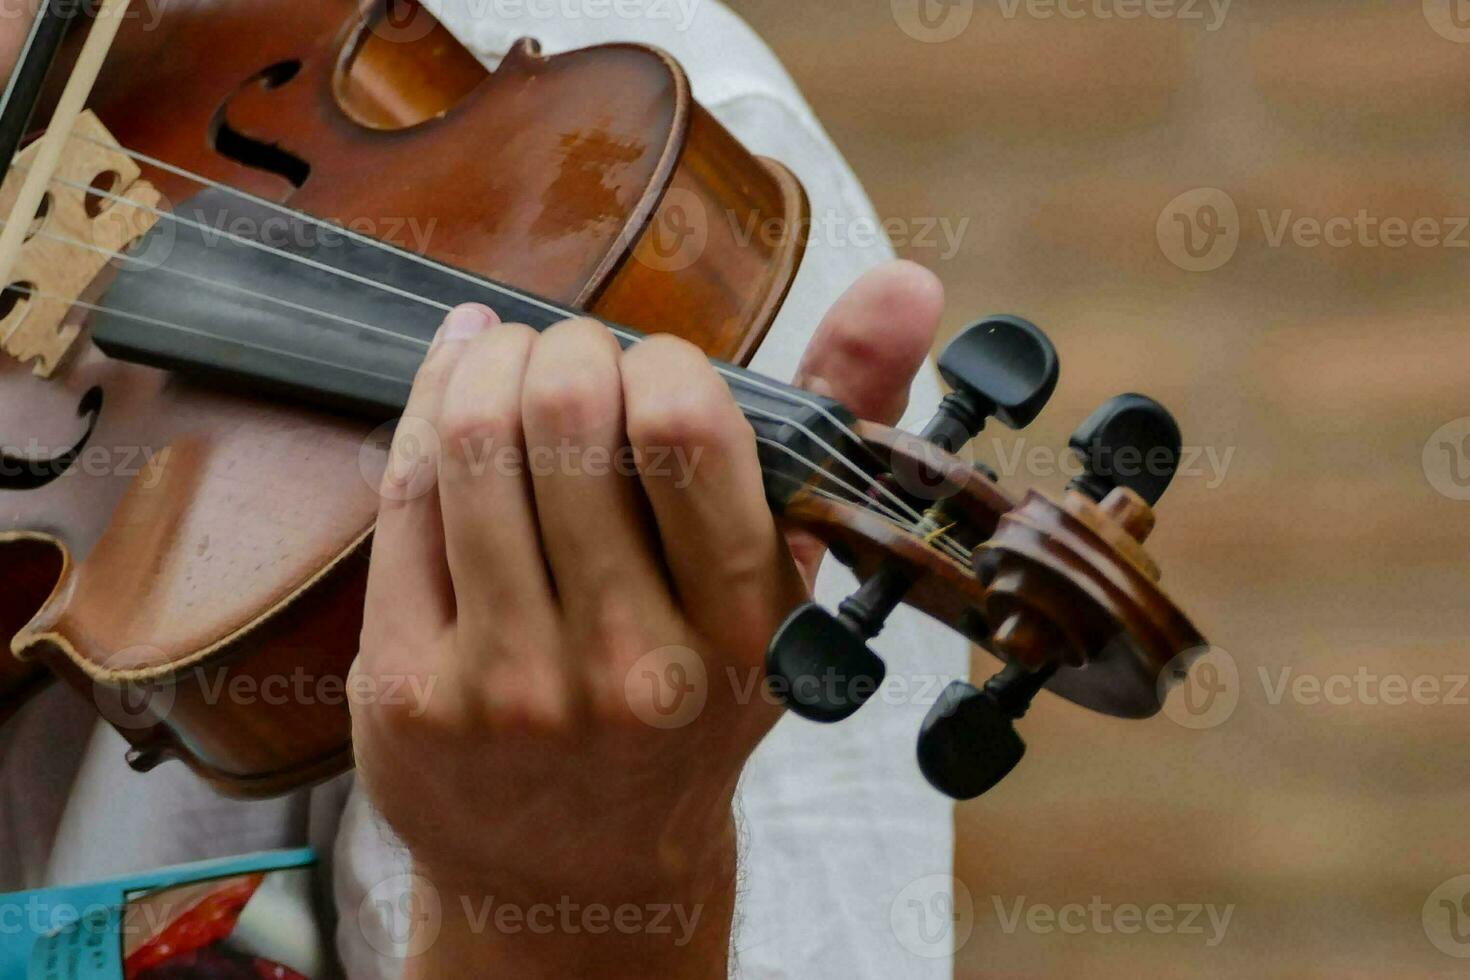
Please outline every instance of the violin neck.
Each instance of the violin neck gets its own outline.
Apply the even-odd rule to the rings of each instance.
[[[182,204],[174,213],[186,220],[162,222],[121,262],[91,321],[92,341],[110,357],[160,368],[254,394],[262,394],[375,421],[397,419],[405,408],[415,374],[448,307],[467,302],[483,303],[507,322],[519,322],[541,330],[581,312],[302,217],[296,218],[228,191],[210,189]],[[852,432],[853,417],[842,405],[737,367],[715,362],[757,435],[768,495],[778,507],[838,457],[869,462],[871,455]],[[639,332],[609,324],[625,348],[641,340]],[[270,231],[267,239],[242,237],[242,227]]]

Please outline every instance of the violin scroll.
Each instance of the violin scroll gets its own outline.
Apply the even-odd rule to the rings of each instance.
[[[1075,699],[1106,713],[1138,717],[1157,711],[1157,673],[1179,652],[1203,641],[1155,586],[1161,574],[1141,545],[1155,524],[1151,504],[1163,494],[1177,469],[1181,443],[1178,427],[1165,408],[1145,396],[1128,394],[1109,400],[1084,422],[1069,442],[1083,464],[1060,506],[1037,493],[1002,518],[992,539],[980,548],[979,572],[986,585],[985,619],[996,625],[988,647],[1008,665],[980,689],[958,680],[946,690],[925,721],[918,742],[919,765],[933,786],[958,799],[970,799],[994,787],[1020,762],[1025,749],[1014,726],[1043,687],[1066,678]]]
[[[812,602],[800,607],[778,631],[769,646],[766,667],[774,690],[797,715],[827,723],[843,720],[857,711],[880,686],[884,670],[881,658],[865,644],[881,631],[889,615],[903,602],[915,579],[902,560],[886,562],[863,581],[859,590],[842,602],[835,616]],[[1056,387],[1059,371],[1056,350],[1040,328],[1018,317],[996,316],[970,326],[949,344],[939,360],[942,375],[953,388],[919,438],[941,449],[955,449],[978,434],[991,416],[1012,428],[1021,428],[1035,419]],[[961,518],[949,512],[948,499],[940,499],[925,508],[912,531],[921,538],[939,537]]]
[[[972,799],[1001,782],[1026,753],[1015,726],[1044,687],[1095,711],[1122,717],[1148,717],[1159,709],[1159,678],[1180,653],[1205,643],[1199,633],[1159,587],[1160,569],[1142,546],[1155,524],[1153,509],[1179,467],[1180,431],[1169,411],[1145,395],[1126,394],[1107,401],[1076,430],[1069,443],[1082,468],[1058,503],[1035,491],[1015,502],[981,466],[969,466],[947,452],[973,437],[991,417],[1015,428],[1034,420],[1057,383],[1056,354],[1042,332],[1025,321],[1002,316],[983,321],[962,334],[941,356],[941,369],[954,390],[919,437],[860,425],[891,489],[903,491],[916,518],[907,526],[879,520],[859,507],[799,501],[786,514],[824,537],[863,583],[833,614],[809,603],[795,612],[777,633],[768,651],[767,670],[773,692],[800,716],[827,724],[850,717],[877,691],[886,672],[882,660],[867,644],[899,604],[908,604],[951,626],[998,656],[1006,666],[979,688],[958,680],[946,689],[921,726],[917,750],[920,769],[935,788],[957,799]]]

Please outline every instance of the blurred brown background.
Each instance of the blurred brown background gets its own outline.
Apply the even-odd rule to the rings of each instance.
[[[1176,410],[1189,444],[1230,456],[1225,478],[1181,477],[1163,503],[1152,548],[1173,591],[1238,669],[1237,708],[1216,726],[1194,731],[1163,716],[1141,724],[1096,717],[1049,698],[1023,724],[1033,754],[1001,791],[959,809],[958,876],[974,897],[974,926],[959,955],[959,977],[1450,977],[1470,967],[1430,942],[1470,956],[1470,915],[1449,919],[1465,888],[1439,884],[1470,871],[1470,657],[1470,502],[1451,498],[1470,474],[1470,421],[1435,432],[1470,415],[1470,229],[1470,2],[1233,2],[1223,14],[1206,1],[1069,0],[1070,19],[1043,0],[948,0],[931,6],[932,38],[972,18],[953,39],[937,43],[912,37],[914,2],[794,3],[790,0],[735,0],[786,61],[886,218],[970,220],[959,252],[911,244],[902,253],[935,269],[950,287],[950,330],[982,312],[1018,311],[1047,327],[1062,353],[1063,383],[1029,443],[1057,448],[1091,407],[1118,391],[1145,389]],[[1103,933],[1090,924],[1079,934],[1005,927],[997,910],[1094,902],[1235,907],[1222,942],[1202,915],[1203,934]],[[1177,266],[1184,226],[1165,208],[1197,187],[1223,190],[1238,211],[1239,248],[1213,272]],[[1273,244],[1281,220],[1338,221],[1332,242],[1314,242],[1309,224]],[[1178,206],[1202,249],[1208,242],[1197,205],[1217,195]],[[1104,17],[1143,8],[1175,16]],[[1011,485],[1064,481],[1016,474]]]

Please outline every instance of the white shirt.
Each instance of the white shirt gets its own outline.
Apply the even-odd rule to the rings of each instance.
[[[746,980],[938,980],[952,976],[945,933],[932,916],[948,906],[953,846],[952,805],[924,783],[914,760],[919,725],[942,684],[967,670],[967,646],[961,639],[905,607],[874,644],[890,666],[886,689],[849,721],[829,728],[786,717],[754,754],[741,784],[742,874],[734,947],[737,975]],[[179,763],[139,776],[125,766],[123,739],[97,719],[92,704],[55,684],[0,730],[0,891],[97,878],[194,860],[311,843],[325,858],[321,908],[352,980],[393,980],[401,973],[402,923],[385,920],[403,886],[407,860],[350,776],[276,800],[247,803],[219,798]],[[811,197],[816,229],[801,274],[752,367],[780,379],[789,379],[815,326],[831,302],[862,272],[892,256],[869,200],[775,56],[743,22],[714,0],[426,0],[447,26],[490,65],[520,36],[536,36],[550,53],[616,39],[650,43],[671,52],[689,72],[695,96],[752,151],[782,161],[798,175]],[[922,425],[939,401],[937,381],[927,369],[915,383],[907,427]],[[831,608],[856,585],[847,571],[829,562],[819,581],[818,598]]]

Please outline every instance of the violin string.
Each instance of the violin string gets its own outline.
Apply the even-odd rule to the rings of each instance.
[[[191,282],[197,282],[202,285],[218,285],[249,298],[275,304],[306,313],[330,317],[343,323],[387,336],[393,341],[404,342],[404,344],[416,344],[418,338],[411,338],[398,332],[348,317],[320,310],[316,310],[298,303],[251,289],[223,282],[217,282],[203,276],[170,266],[159,266],[160,270]],[[199,329],[173,323],[151,317],[144,316],[93,304],[75,303],[83,309],[113,313],[155,326],[176,331],[186,332],[209,339],[217,339],[224,342],[238,342],[230,338]],[[142,260],[125,253],[85,242],[77,239],[47,231],[43,228],[35,232],[35,237],[44,238],[73,248],[77,248],[124,262],[147,264]],[[333,366],[356,373],[385,381],[399,381],[393,376],[374,372],[345,364],[340,364],[315,357],[304,356],[293,351],[287,351],[257,342],[250,342],[253,347],[270,353],[318,364]],[[867,496],[850,484],[817,467],[816,463],[777,442],[773,442],[768,439],[761,440],[781,449],[821,476],[840,486],[853,495],[854,499],[860,503]],[[779,421],[781,417],[752,406],[741,406],[747,413],[756,414],[760,416]],[[873,501],[885,516],[903,523],[900,514],[890,508],[883,506],[881,501]],[[52,298],[60,300],[57,295],[34,291],[34,289],[16,287],[15,291],[41,298]],[[0,219],[0,228],[4,227],[4,219]],[[736,393],[736,403],[740,402]]]
[[[946,558],[950,559],[960,566],[960,570],[968,574],[973,572],[974,566],[972,557],[968,552],[937,549]],[[816,496],[833,501],[840,504],[850,504],[851,502],[827,490],[817,487],[810,487],[811,492]],[[882,514],[877,514],[879,518],[886,521],[902,531],[912,532],[913,529],[904,523]]]
[[[503,284],[491,282],[418,253],[397,247],[327,220],[312,216],[244,190],[236,188],[141,152],[79,133],[73,132],[70,137],[115,152],[119,152],[133,160],[195,182],[204,187],[245,200],[288,217],[331,230],[367,247],[390,251],[439,272],[459,278],[475,286],[486,287],[557,316],[564,315],[565,309],[533,295]]]
[[[956,542],[946,536],[936,536],[931,543],[940,551],[968,566],[970,562],[969,554]],[[797,460],[815,471],[818,470],[814,463],[784,444],[764,437],[757,436],[757,441],[764,444]],[[820,471],[830,480],[854,495],[857,501],[865,505],[872,500],[869,496],[835,475],[824,471]],[[903,520],[900,515],[890,509],[885,514],[882,508],[874,511],[899,527],[912,533],[920,529],[916,526]],[[840,500],[837,496],[819,488],[813,487],[820,495]]]
[[[291,209],[213,181],[140,153],[114,147],[131,157],[220,190],[265,205],[292,218],[323,227],[353,238],[366,246],[390,251],[415,261],[560,315],[567,311],[515,289],[480,279],[467,273]],[[447,313],[449,305],[247,238],[219,229],[211,229],[203,224],[105,190],[53,175],[53,182],[151,213],[160,219],[174,221],[199,230],[202,234],[218,234],[248,247],[259,249],[368,286],[388,291]],[[923,518],[920,513],[871,474],[794,419],[753,410],[766,417],[792,426],[824,449],[868,484],[876,494],[887,498],[909,515],[910,529],[916,531]],[[855,440],[862,441],[852,429],[817,400],[807,398],[728,369],[712,361],[714,368],[731,382],[735,382],[814,409]],[[353,321],[355,325],[427,347],[428,343],[385,328]],[[938,535],[932,543],[962,555],[966,549],[946,535]],[[641,341],[639,336],[609,325],[615,335],[632,344]],[[891,513],[891,508],[869,492],[860,497]],[[74,133],[72,138],[104,146],[108,144]],[[804,462],[831,480],[831,474],[803,458]],[[27,165],[14,163],[15,170],[27,171]],[[329,316],[325,311],[305,309],[309,312]]]
[[[890,508],[786,445],[766,437],[756,436],[756,441],[797,461],[820,479],[833,483],[852,496],[844,498],[814,483],[806,488],[821,497],[850,505],[856,505],[909,532],[919,531],[918,526]],[[32,298],[50,300],[99,313],[109,313],[164,329],[187,333],[206,339],[238,344],[243,342],[204,330],[136,313],[78,300],[26,286],[14,285],[10,291]],[[401,383],[401,378],[279,348],[252,340],[246,346],[275,355],[354,373],[390,383]],[[963,547],[946,536],[939,536],[930,542],[936,549],[964,567],[970,567],[970,557]],[[143,261],[131,256],[44,231],[36,234],[60,243],[105,254],[112,258],[136,262]],[[746,410],[781,421],[780,417],[751,406],[741,406]],[[238,290],[267,301],[275,298],[240,288]],[[169,270],[193,281],[202,278],[177,270]],[[413,340],[391,331],[385,331],[398,341]],[[289,302],[291,307],[310,313],[319,312]]]
[[[142,314],[120,310],[15,283],[4,290],[36,299],[50,300],[92,312],[116,315],[161,328],[182,332],[208,339],[235,343],[234,339],[224,337],[199,329],[155,318]],[[401,379],[365,369],[273,347],[253,340],[245,345],[257,350],[298,360],[319,366],[325,366],[348,371],[387,382],[399,383]]]
[[[300,255],[285,251],[260,241],[243,237],[221,229],[216,229],[174,213],[98,188],[57,175],[52,177],[52,182],[118,203],[147,212],[162,220],[167,220],[199,231],[205,236],[216,235],[247,247],[288,258],[312,268],[419,303],[433,307],[445,313],[452,309],[450,305],[415,294],[410,291]],[[28,165],[16,163],[13,168],[24,172],[29,169]]]
[[[171,266],[158,266],[159,271],[193,282],[211,286],[219,286],[247,297],[313,315],[325,316],[343,323],[383,335],[396,342],[412,345],[423,342],[399,332],[351,318],[330,313],[231,283],[221,282]],[[35,236],[125,262],[147,264],[144,259],[42,229],[35,231]],[[188,331],[200,336],[227,342],[237,342],[229,338],[194,328],[139,316],[140,321],[169,329]],[[785,450],[828,480],[838,483],[860,500],[867,496],[793,451]],[[253,344],[259,349],[320,364],[329,363],[317,358],[311,358],[259,344]],[[749,405],[741,405],[743,411],[781,422],[781,417]],[[388,380],[396,380],[391,377],[344,365],[337,365],[357,373]],[[898,518],[898,513],[875,501],[891,517]],[[125,316],[130,315],[114,309],[109,311]],[[0,229],[6,224],[5,219],[0,219]],[[102,310],[93,303],[90,308]],[[735,392],[736,402],[741,401]]]
[[[567,311],[532,295],[504,284],[491,282],[423,255],[401,248],[270,200],[230,186],[145,153],[79,133],[72,132],[70,138],[122,154],[135,161],[149,165],[216,191],[243,199],[292,219],[305,222],[341,234],[366,247],[387,251],[436,271],[456,277],[481,288],[487,288],[559,316]],[[863,441],[847,424],[816,399],[800,396],[715,364],[716,370],[731,380],[802,405],[817,412],[846,436],[859,443]],[[865,470],[843,457],[841,461],[850,466],[878,495],[883,496],[917,521],[922,520],[922,515]],[[621,339],[636,342],[637,336],[619,328],[608,326]],[[447,310],[442,304],[404,293],[408,296]],[[283,255],[299,260],[305,258],[279,249]],[[104,192],[104,196],[114,200],[132,201]],[[329,266],[326,270],[344,273]],[[378,286],[369,279],[364,284]],[[95,193],[95,188],[80,188]],[[162,213],[149,207],[156,214]]]
[[[46,299],[100,313],[107,313],[133,319],[156,327],[189,333],[207,339],[235,341],[206,331],[128,311],[118,310],[80,300],[69,300],[64,296],[20,285],[10,287],[11,291],[35,299]],[[853,495],[852,499],[845,498],[819,487],[808,488],[820,496],[848,504],[867,505],[866,496],[844,481],[824,471],[816,464],[783,444],[757,435],[756,441],[787,454],[817,474],[831,480]],[[352,372],[387,382],[399,382],[400,378],[290,351],[251,341],[248,346],[261,351],[314,364]],[[881,516],[901,527],[908,527],[895,512],[884,513],[877,511]]]
[[[895,511],[884,507],[852,485],[781,442],[757,435],[755,441],[793,458],[820,478],[828,480],[851,494],[851,498],[843,497],[817,485],[807,486],[808,491],[826,499],[860,507],[909,532],[918,530]],[[97,313],[110,313],[160,328],[227,342],[239,342],[231,338],[139,313],[109,307],[22,285],[12,285],[8,290],[36,300],[49,300]],[[398,383],[400,378],[291,351],[250,340],[248,347],[271,354],[325,367],[351,372],[381,381]],[[942,542],[937,540],[928,543],[949,557],[967,566],[970,557],[953,542]]]
[[[398,331],[284,299],[280,297],[169,266],[155,266],[157,270],[189,281],[228,291],[293,310],[329,319],[373,333],[380,334],[393,341],[406,345],[419,343],[417,338],[410,337]],[[118,260],[147,265],[148,261],[131,255],[48,231],[43,228],[34,232],[35,236]],[[5,219],[0,219],[0,229],[8,223]],[[223,341],[229,338],[219,337]]]
[[[126,197],[59,176],[53,176],[55,183],[153,214],[161,220],[169,220],[197,230],[206,235],[216,234],[242,245],[299,262],[330,275],[336,275],[371,288],[376,288],[432,307],[446,314],[452,306],[376,280],[274,247],[266,243],[236,235]],[[922,520],[922,515],[854,462],[838,452],[808,428],[787,417],[769,416],[791,425],[829,451],[881,494],[888,497],[917,523]],[[816,401],[798,397],[773,385],[766,385],[746,375],[740,375],[714,363],[714,368],[726,378],[782,398],[815,408],[857,439],[856,434]],[[620,329],[609,327],[616,337],[633,344],[641,341],[639,336]],[[519,297],[520,293],[465,275],[472,281],[502,293]],[[539,305],[560,315],[566,312],[536,300]],[[410,337],[412,342],[428,347],[428,342]],[[27,166],[17,163],[16,168],[25,171]],[[307,220],[320,224],[318,220],[306,216]],[[408,257],[415,253],[403,252]]]

